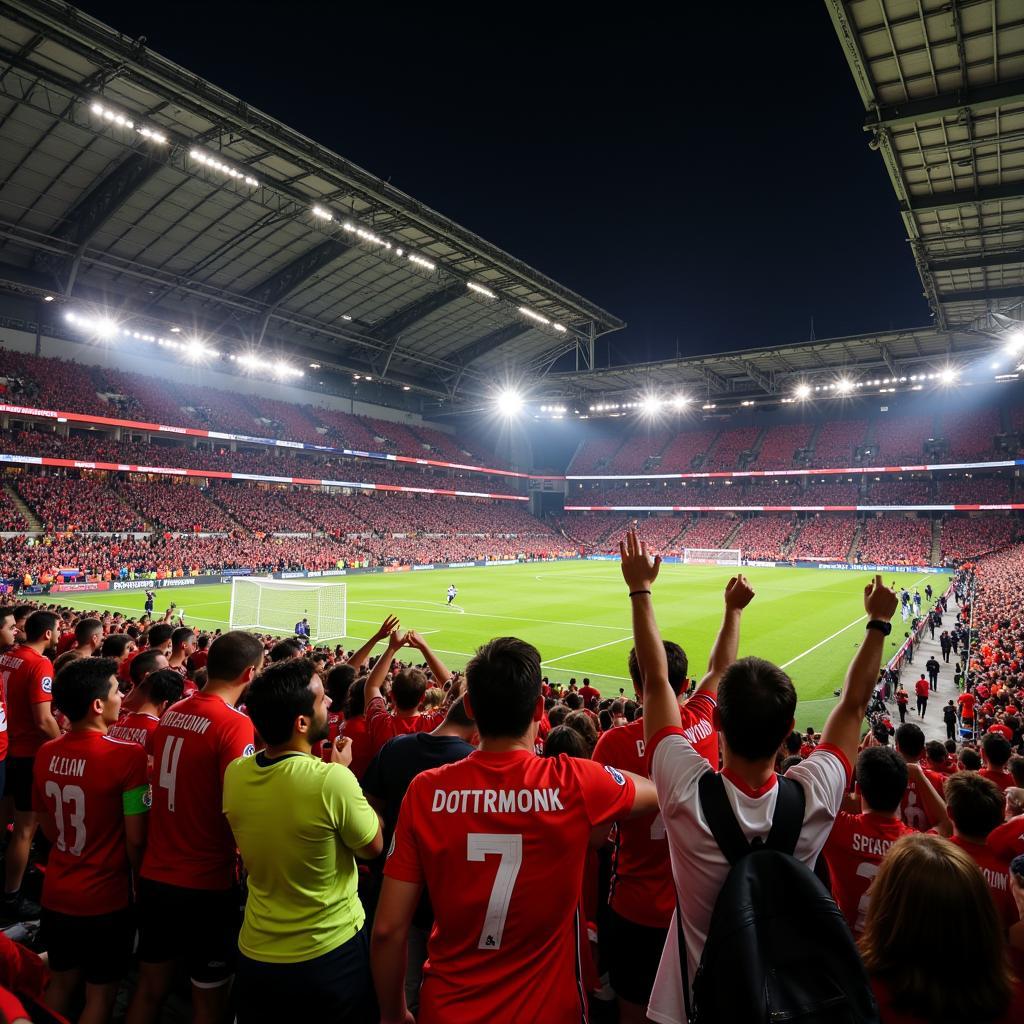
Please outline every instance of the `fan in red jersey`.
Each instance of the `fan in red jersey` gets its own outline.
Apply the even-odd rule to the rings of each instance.
[[[140,978],[126,1017],[126,1024],[154,1024],[162,1001],[173,981],[175,962],[183,959],[191,977],[194,1014],[198,1020],[221,1020],[226,1010],[237,947],[239,900],[235,884],[236,846],[222,811],[223,776],[228,764],[238,757],[255,752],[253,723],[235,707],[263,662],[263,644],[252,634],[234,630],[219,637],[211,646],[207,666],[209,680],[202,690],[167,709],[153,737],[154,785],[149,837],[138,884]]]
[[[1024,788],[1012,787],[1005,791],[1006,811],[1007,820],[990,832],[985,843],[995,854],[1008,862],[1024,853]]]
[[[642,1023],[647,1019],[646,1009],[676,902],[668,847],[662,818],[659,813],[618,822],[609,899],[609,926],[599,935],[609,966],[609,982],[618,997],[621,1024]],[[736,660],[741,612],[755,595],[745,576],[733,577],[726,588],[724,620],[709,660],[708,671],[693,697],[680,708],[681,726],[689,742],[714,768],[718,768],[718,735],[712,723],[718,685],[726,668]],[[593,759],[646,776],[648,772],[642,719],[604,733],[595,748]],[[670,684],[677,697],[686,683],[689,662],[685,653],[676,643],[664,642]],[[643,681],[635,649],[630,652],[628,666],[638,700],[643,699]]]
[[[863,929],[869,903],[868,894],[870,883],[890,846],[903,835],[916,831],[900,819],[900,808],[907,786],[908,772],[915,769],[889,747],[871,746],[862,751],[858,758],[855,774],[862,808],[860,813],[839,812],[823,851],[831,878],[833,896],[856,937]]]
[[[915,773],[909,777],[901,808],[901,817],[904,823],[918,831],[936,829],[946,835],[950,834],[948,823],[943,823],[934,802],[922,790],[921,775]],[[896,730],[895,737],[896,750],[908,764],[919,764],[924,753],[925,738],[920,726],[914,723],[905,723]],[[941,801],[944,788],[944,776],[924,768],[922,777],[929,782]]]
[[[115,725],[110,728],[109,733],[113,737],[141,745],[145,749],[152,768],[153,740],[160,719],[169,706],[181,700],[184,687],[183,678],[175,669],[167,668],[149,673],[134,691],[136,695],[135,710],[121,716]]]
[[[372,960],[382,1022],[410,1022],[404,988],[408,929],[425,886],[437,920],[429,941],[417,1020],[423,1024],[455,1021],[586,1019],[586,1001],[579,974],[578,907],[586,851],[595,831],[602,842],[610,821],[657,811],[652,785],[647,779],[567,755],[541,759],[534,754],[535,733],[544,711],[539,652],[516,638],[498,638],[480,648],[467,667],[466,712],[474,718],[481,738],[479,749],[461,761],[425,772],[412,781],[401,809],[374,924]]]
[[[82,978],[85,982],[85,1008],[81,1019],[98,1021],[110,1019],[119,982],[128,965],[136,932],[131,908],[132,874],[141,864],[150,799],[145,752],[137,745],[110,738],[106,731],[117,719],[121,701],[114,659],[80,658],[67,664],[54,680],[53,695],[57,707],[71,723],[70,732],[41,746],[35,761],[33,803],[45,834],[52,844],[42,896],[41,937],[48,951],[51,978],[45,998],[49,1007],[69,1016]]]
[[[56,738],[61,732],[50,708],[54,670],[51,660],[42,653],[52,645],[58,619],[53,612],[39,610],[28,616],[24,628],[25,642],[0,656],[0,671],[3,675],[9,728],[9,755],[6,766],[4,797],[6,805],[13,806],[14,828],[7,848],[5,860],[5,893],[0,909],[0,918],[8,921],[35,917],[39,907],[22,898],[20,891],[37,822],[32,809],[32,789],[33,767],[36,753],[46,740]]]

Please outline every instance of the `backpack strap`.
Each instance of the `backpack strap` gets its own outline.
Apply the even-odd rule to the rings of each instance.
[[[730,865],[734,865],[750,851],[750,845],[737,822],[726,793],[723,778],[719,773],[712,770],[704,773],[698,781],[698,795],[701,809],[713,837]]]
[[[795,780],[777,776],[778,791],[777,800],[770,832],[765,841],[766,848],[789,854],[794,854],[801,832],[805,811],[805,793],[803,787]]]

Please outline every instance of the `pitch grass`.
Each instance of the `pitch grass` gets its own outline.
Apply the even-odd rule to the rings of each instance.
[[[562,682],[588,675],[604,697],[633,692],[625,663],[631,644],[629,600],[616,561],[545,563],[348,577],[348,637],[342,638],[348,647],[363,641],[389,612],[399,615],[403,628],[418,629],[451,668],[462,667],[479,644],[496,635],[516,635],[534,644],[542,654],[546,675]],[[787,668],[801,697],[797,727],[821,726],[863,633],[863,589],[872,577],[866,572],[749,568],[747,574],[758,595],[744,616],[739,655],[759,655]],[[702,675],[721,618],[723,589],[732,572],[726,567],[665,564],[655,589],[655,605],[663,636],[680,643],[689,655],[692,676]],[[157,614],[173,600],[186,609],[186,621],[201,628],[228,628],[230,585],[157,591]],[[138,592],[55,595],[62,603],[84,609],[107,609],[142,614],[145,594]],[[897,582],[913,587],[930,579],[934,588],[945,585],[945,577],[900,575]],[[894,653],[904,632],[898,615],[886,649],[886,657]],[[446,589],[453,582],[459,591],[455,606],[446,607]]]

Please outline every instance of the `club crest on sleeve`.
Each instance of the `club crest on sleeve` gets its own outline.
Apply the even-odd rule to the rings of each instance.
[[[43,692],[48,694],[52,692],[52,677],[43,677],[41,681],[41,688]]]
[[[612,766],[605,764],[604,769],[615,781],[618,785],[623,786],[625,785],[625,778],[622,773]]]
[[[243,749],[242,756],[245,757],[252,756],[255,752],[255,748],[254,744],[249,744]]]

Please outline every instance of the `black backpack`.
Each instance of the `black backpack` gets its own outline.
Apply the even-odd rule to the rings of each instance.
[[[694,982],[691,1004],[681,913],[677,910],[681,967],[690,1024],[777,1024],[879,1024],[880,1019],[863,964],[845,919],[821,881],[793,855],[803,823],[805,803],[803,788],[794,780],[778,777],[779,792],[772,827],[766,841],[747,842],[730,806],[722,777],[709,771],[699,780],[699,797],[705,820],[731,868],[716,901],[706,942]]]

